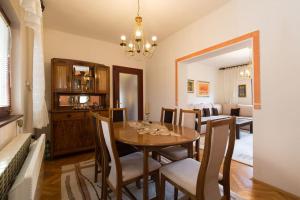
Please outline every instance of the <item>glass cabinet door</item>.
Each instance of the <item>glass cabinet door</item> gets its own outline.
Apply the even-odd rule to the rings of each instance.
[[[95,72],[95,92],[98,93],[108,93],[109,83],[108,84],[109,76],[108,78],[109,74],[108,68],[100,67],[96,67]]]
[[[72,72],[70,67],[71,66],[66,63],[56,63],[53,68],[54,72],[53,80],[54,88],[55,91],[70,91],[71,87],[71,78]]]

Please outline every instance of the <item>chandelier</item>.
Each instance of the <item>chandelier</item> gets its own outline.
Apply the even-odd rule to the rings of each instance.
[[[139,15],[140,9],[140,4],[139,0],[138,1],[138,6],[137,15],[135,18],[135,24],[133,32],[131,37],[128,43],[126,41],[126,36],[124,35],[121,36],[121,41],[120,46],[122,46],[127,54],[131,56],[138,55],[151,56],[153,53],[157,45],[156,40],[157,42],[157,37],[152,35],[151,42],[145,39],[145,35],[143,31],[142,21],[142,17]]]

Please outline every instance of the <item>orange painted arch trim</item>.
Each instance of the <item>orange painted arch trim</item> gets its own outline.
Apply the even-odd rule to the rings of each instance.
[[[186,61],[192,58],[200,56],[204,54],[212,52],[231,45],[239,43],[246,40],[251,39],[252,41],[253,58],[254,80],[254,98],[253,96],[254,104],[254,109],[261,109],[261,96],[260,75],[260,36],[259,31],[255,31],[238,37],[218,44],[204,49],[184,56],[176,59],[175,62],[175,104],[177,107],[178,103],[178,71],[179,63],[183,61]]]

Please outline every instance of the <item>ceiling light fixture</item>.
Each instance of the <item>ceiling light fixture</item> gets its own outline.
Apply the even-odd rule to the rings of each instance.
[[[139,0],[138,1],[138,8],[137,15],[135,18],[135,25],[133,33],[130,40],[129,39],[128,45],[126,41],[126,36],[124,35],[121,36],[121,41],[120,46],[122,46],[127,54],[131,56],[137,55],[141,54],[145,56],[151,56],[153,53],[157,45],[157,36],[152,36],[151,41],[152,42],[145,40],[145,35],[143,31],[142,21],[142,17],[139,15],[140,9],[140,4]]]

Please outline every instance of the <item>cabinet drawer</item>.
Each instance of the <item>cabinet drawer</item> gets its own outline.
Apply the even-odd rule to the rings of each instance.
[[[82,112],[70,112],[66,113],[53,113],[52,120],[55,121],[66,120],[70,120],[83,119],[84,117],[84,113]]]

